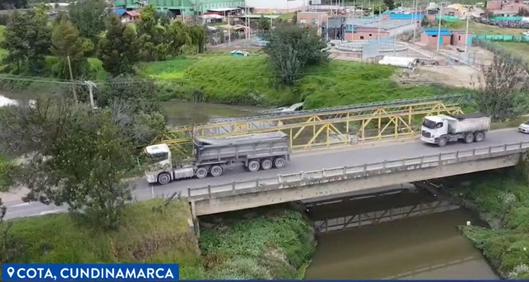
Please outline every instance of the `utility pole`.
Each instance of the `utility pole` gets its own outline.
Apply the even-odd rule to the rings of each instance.
[[[439,3],[441,4],[439,16],[438,33],[437,48],[437,52],[438,54],[440,50],[441,32],[441,27],[443,11],[443,2]]]
[[[96,84],[94,82],[90,81],[84,81],[84,83],[88,86],[89,90],[89,95],[91,107],[92,109],[96,109],[95,103],[94,101],[93,88],[96,88]]]
[[[78,103],[78,99],[77,97],[76,88],[75,90],[76,85],[73,78],[73,74],[71,64],[70,57],[68,54],[67,59],[67,61],[69,69],[70,78],[72,82],[72,90],[74,98],[75,103]]]
[[[228,46],[231,46],[231,29],[230,16],[228,13]],[[224,36],[223,39],[224,41]]]
[[[466,19],[466,23],[465,40],[465,52],[466,62],[468,65],[469,61],[468,47],[469,41],[469,17],[468,12],[467,10]]]
[[[412,42],[415,42],[416,32],[417,28],[418,12],[417,14],[418,6],[418,0],[415,0],[415,8],[414,13],[412,18],[414,19],[414,23],[413,36]]]

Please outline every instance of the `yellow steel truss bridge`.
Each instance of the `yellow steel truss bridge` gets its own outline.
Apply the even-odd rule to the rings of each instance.
[[[179,151],[184,155],[189,155],[193,136],[205,137],[210,136],[220,137],[279,131],[288,134],[292,151],[303,151],[317,148],[380,140],[416,136],[423,117],[428,115],[445,114],[454,115],[463,113],[460,104],[462,96],[446,96],[436,98],[417,100],[403,100],[386,103],[368,104],[344,107],[286,113],[273,113],[247,118],[228,119],[192,127],[184,127],[168,131],[152,143],[168,143],[175,151]]]

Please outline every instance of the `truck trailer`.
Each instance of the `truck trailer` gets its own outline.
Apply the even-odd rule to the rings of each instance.
[[[148,182],[153,183],[166,184],[173,180],[195,177],[199,178],[203,178],[209,175],[216,177],[222,175],[226,167],[235,164],[242,164],[248,171],[253,172],[275,168],[282,168],[286,166],[290,158],[290,149],[288,136],[284,133],[280,132],[275,132],[271,133],[263,133],[232,137],[214,138],[197,137],[193,138],[194,158],[190,163],[184,164],[175,164],[172,159],[171,150],[167,144],[160,144],[149,146],[145,148],[145,153],[150,161],[148,168],[145,173]]]
[[[448,142],[452,142],[460,140],[464,140],[466,143],[479,142],[483,141],[485,139],[486,133],[490,128],[491,118],[482,114],[470,114],[472,115],[449,116],[445,115],[427,116],[424,119],[421,130],[421,140],[427,143],[436,144],[441,147],[445,146]]]

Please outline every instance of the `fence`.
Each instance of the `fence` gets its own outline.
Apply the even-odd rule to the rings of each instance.
[[[410,158],[372,163],[367,163],[362,165],[348,166],[282,175],[275,177],[263,178],[259,178],[249,181],[231,182],[231,183],[194,188],[188,188],[187,197],[192,200],[210,199],[213,197],[231,196],[237,194],[248,193],[258,191],[284,189],[328,183],[346,180],[351,180],[362,179],[406,171],[410,171],[424,169],[494,157],[513,154],[525,151],[529,148],[529,142],[522,142],[460,151]]]
[[[488,41],[492,41],[513,42],[525,42],[529,43],[529,36],[519,35],[521,36],[511,35],[478,35],[473,37],[474,40]]]

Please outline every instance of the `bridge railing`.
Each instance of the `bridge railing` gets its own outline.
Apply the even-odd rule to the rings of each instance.
[[[370,163],[360,165],[337,167],[311,171],[279,175],[275,177],[259,178],[246,181],[238,181],[217,185],[211,185],[195,188],[188,188],[187,196],[191,200],[211,199],[212,198],[261,191],[267,191],[279,189],[285,189],[339,181],[348,179],[352,180],[372,177],[406,171],[410,171],[488,158],[522,152],[529,150],[529,142],[516,143],[477,148],[410,158]]]

